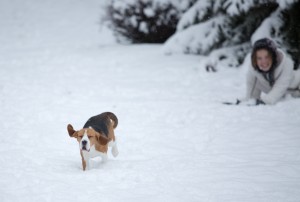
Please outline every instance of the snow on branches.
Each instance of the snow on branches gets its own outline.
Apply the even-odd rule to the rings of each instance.
[[[111,24],[111,26],[120,43],[126,41],[133,43],[163,43],[167,39],[176,31],[176,27],[177,23],[184,11],[188,9],[195,0],[125,0],[113,0],[108,3],[107,10],[108,18]]]
[[[274,39],[280,47],[284,49],[294,58],[296,68],[300,60],[300,20],[299,16],[300,4],[300,0],[217,0],[213,1],[209,0],[110,0],[107,7],[109,21],[111,26],[120,42],[128,41],[130,43],[165,43],[162,50],[167,54],[181,53],[206,55],[211,57],[211,64],[219,65],[224,63],[224,57],[229,65],[235,67],[240,65],[251,48],[251,44],[256,40],[260,38],[267,37]]]
[[[264,37],[274,38],[277,42],[279,46],[283,46],[288,50],[295,50],[290,52],[294,57],[295,63],[299,57],[299,48],[300,38],[299,23],[299,19],[296,15],[290,14],[289,10],[299,6],[300,0],[220,0],[212,1],[206,0],[198,0],[189,10],[185,12],[178,23],[176,33],[166,41],[163,49],[166,54],[179,53],[188,53],[206,55],[210,56],[209,65],[225,64],[221,60],[227,59],[229,66],[239,66],[243,61],[247,53],[251,48],[251,42]],[[288,42],[287,38],[288,32],[293,32],[292,36],[297,39],[292,42]],[[283,28],[288,27],[288,29]]]

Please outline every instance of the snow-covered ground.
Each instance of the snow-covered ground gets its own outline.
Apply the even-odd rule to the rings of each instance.
[[[145,45],[121,46],[113,43],[113,39],[107,30],[99,31],[99,26],[101,7],[98,0],[83,1],[79,0],[0,0],[0,7],[0,162],[0,200],[4,202],[51,201],[126,201],[131,202],[140,201],[163,202],[224,201],[273,201],[300,201],[300,100],[289,98],[273,106],[260,106],[254,107],[221,105],[222,100],[230,101],[242,96],[244,91],[245,69],[239,70],[225,67],[215,74],[205,72],[199,56],[179,55],[164,56],[161,45]],[[105,111],[112,111],[119,117],[119,124],[116,133],[120,155],[114,159],[110,153],[108,162],[103,164],[97,159],[92,162],[93,169],[86,172],[82,171],[78,145],[76,140],[69,137],[66,129],[67,123],[72,123],[75,129],[80,129],[88,118]]]

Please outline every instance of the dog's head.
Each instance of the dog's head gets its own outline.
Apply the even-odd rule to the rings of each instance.
[[[89,152],[91,147],[98,143],[101,145],[108,145],[106,144],[110,141],[109,140],[106,136],[104,136],[97,132],[92,128],[84,128],[80,130],[76,131],[74,130],[72,125],[70,123],[67,127],[68,132],[70,137],[72,137],[76,138],[79,143],[80,150]]]

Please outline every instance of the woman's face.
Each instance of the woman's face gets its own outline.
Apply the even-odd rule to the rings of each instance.
[[[256,62],[258,66],[258,68],[262,71],[269,71],[272,65],[272,59],[271,55],[267,50],[263,49],[256,51]]]

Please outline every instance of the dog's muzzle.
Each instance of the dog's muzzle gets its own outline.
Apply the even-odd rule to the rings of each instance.
[[[88,146],[88,142],[86,140],[82,140],[81,143],[81,150],[88,151],[89,151]]]

